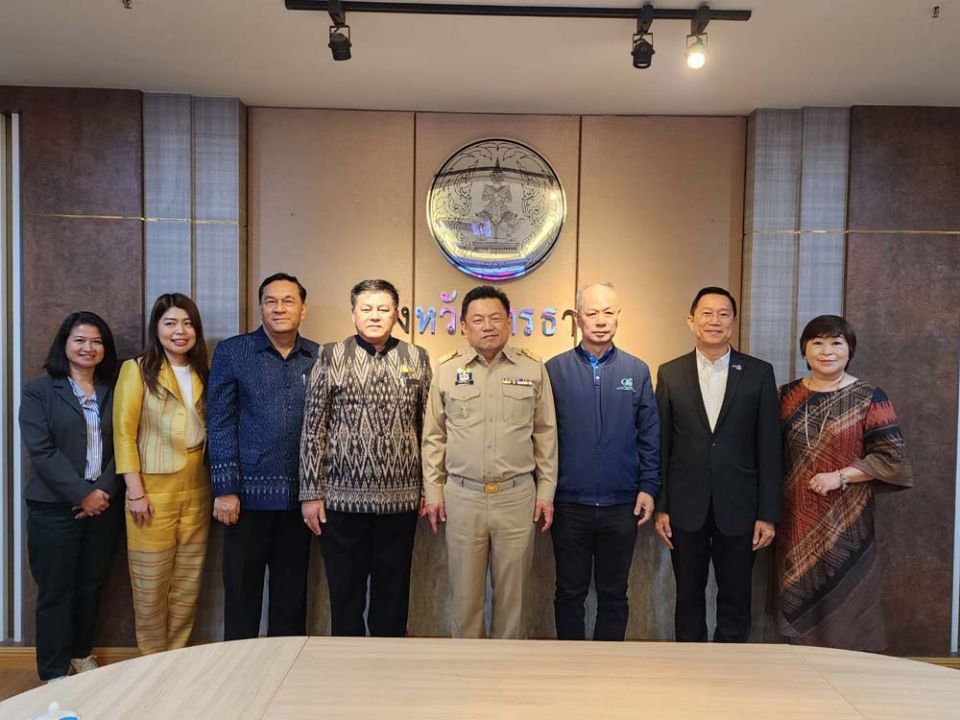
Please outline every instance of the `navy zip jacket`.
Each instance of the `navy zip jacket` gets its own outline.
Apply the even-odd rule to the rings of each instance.
[[[552,358],[546,364],[554,394],[559,438],[559,475],[555,501],[600,506],[633,503],[641,490],[656,498],[660,483],[659,475],[660,429],[659,416],[648,367],[643,361],[613,346],[598,360],[578,346],[574,349]]]

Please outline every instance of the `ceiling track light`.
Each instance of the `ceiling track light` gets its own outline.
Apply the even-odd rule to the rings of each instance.
[[[328,11],[334,23],[330,30],[329,46],[336,60],[350,59],[350,29],[345,20],[345,12],[358,13],[417,14],[504,17],[536,17],[602,19],[637,19],[637,32],[633,37],[631,53],[634,67],[644,69],[651,67],[654,52],[652,34],[649,30],[653,20],[690,20],[692,32],[687,36],[686,49],[687,64],[692,68],[700,68],[706,63],[707,43],[706,25],[712,21],[748,21],[753,13],[749,10],[711,10],[706,3],[695,9],[673,9],[655,8],[648,2],[639,10],[623,7],[596,7],[517,5],[494,5],[421,2],[384,2],[340,0],[283,0],[288,10]]]
[[[648,3],[641,8],[637,20],[637,30],[632,39],[632,54],[634,68],[641,69],[647,69],[651,66],[654,53],[653,36],[650,30],[653,19],[654,9],[652,4]]]
[[[712,17],[711,11],[708,5],[702,5],[696,9],[691,20],[691,30],[686,39],[686,63],[692,69],[700,69],[705,65],[708,52],[708,37],[705,30]]]
[[[284,0],[287,10],[329,11],[329,7],[336,4],[351,13],[370,13],[518,17],[538,17],[636,20],[638,10],[627,7],[602,7],[497,5],[411,2],[373,2],[344,0],[336,3],[325,0]],[[689,8],[675,9],[654,8],[653,20],[691,20],[697,11]],[[709,19],[715,21],[748,21],[751,16],[751,10],[709,10]]]
[[[351,59],[351,49],[352,45],[350,28],[346,21],[346,13],[341,0],[332,0],[326,4],[332,24],[329,28],[329,36],[328,47],[331,51],[334,61],[345,61]]]

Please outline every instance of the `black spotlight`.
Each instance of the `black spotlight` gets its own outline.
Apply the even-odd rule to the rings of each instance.
[[[632,39],[632,48],[633,66],[638,69],[647,69],[651,67],[653,56],[655,52],[652,40],[654,36],[650,32],[650,27],[652,23],[654,9],[652,4],[647,3],[640,10],[637,20],[637,30]]]
[[[348,25],[342,26],[330,26],[329,31],[329,40],[328,45],[335,61],[345,61],[351,59],[351,49],[352,45],[350,35],[350,29]]]
[[[652,58],[655,52],[652,42],[645,38],[653,36],[649,34],[646,35],[638,34],[633,36],[633,46],[632,50],[633,66],[638,69],[646,69],[651,67],[652,63]]]

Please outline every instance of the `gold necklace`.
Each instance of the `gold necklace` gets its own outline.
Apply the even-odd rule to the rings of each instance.
[[[803,380],[807,381],[804,383],[807,388],[813,392],[829,392],[838,389],[841,383],[845,380],[846,376],[845,371],[842,371],[841,375],[835,380],[829,383],[828,387],[820,391],[812,386],[813,381],[812,376],[808,376]]]
[[[809,396],[804,403],[804,428],[806,445],[808,449],[820,444],[819,443],[827,421],[829,417],[829,412],[825,413],[815,440],[814,444],[811,445],[808,426],[809,404]],[[808,384],[806,386],[812,393],[823,392],[827,392],[838,389],[841,382],[846,378],[845,370],[838,379],[831,384],[834,386],[826,390],[817,390],[813,388]]]
[[[830,414],[825,414],[813,445],[811,445],[808,426],[808,418],[809,398],[808,401],[804,403],[804,426],[806,445],[808,449],[810,449],[819,444],[827,420]]]

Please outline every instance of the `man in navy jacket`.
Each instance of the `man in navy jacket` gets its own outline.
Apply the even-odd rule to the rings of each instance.
[[[262,325],[256,331],[222,340],[215,350],[206,393],[208,448],[214,498],[213,517],[223,524],[224,640],[258,637],[265,575],[269,568],[268,636],[306,635],[307,574],[311,536],[301,516],[299,497],[299,449],[307,382],[320,348],[316,343],[299,336],[299,328],[306,311],[306,291],[295,276],[278,272],[261,282],[259,296]]]
[[[654,500],[660,486],[659,471],[660,424],[649,369],[643,361],[613,346],[620,313],[618,295],[610,283],[602,282],[582,288],[577,295],[577,323],[583,337],[577,348],[552,358],[546,365],[554,391],[559,435],[559,473],[552,533],[556,563],[555,619],[559,639],[585,639],[584,606],[593,567],[597,596],[597,615],[594,634],[596,640],[624,640],[628,617],[628,580],[638,527],[653,518]]]

